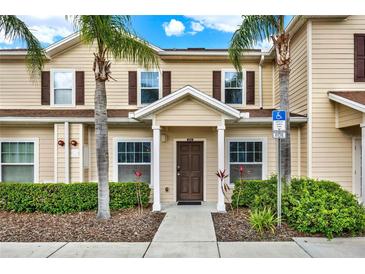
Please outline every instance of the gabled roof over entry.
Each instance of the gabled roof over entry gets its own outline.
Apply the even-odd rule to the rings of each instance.
[[[331,100],[351,108],[365,113],[365,91],[331,91],[329,92],[328,93],[328,98]]]
[[[129,112],[129,118],[133,118],[139,120],[147,117],[172,104],[177,102],[182,99],[190,96],[200,102],[207,106],[212,108],[225,115],[233,119],[238,119],[242,117],[239,111],[228,105],[223,103],[220,101],[188,85],[172,93],[167,96],[160,99],[149,105],[134,112]]]

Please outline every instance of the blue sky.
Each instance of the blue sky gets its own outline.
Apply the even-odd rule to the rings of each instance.
[[[133,27],[137,34],[153,44],[161,48],[181,48],[194,47],[217,48],[227,48],[232,35],[238,24],[242,21],[241,16],[214,16],[210,15],[194,16],[170,15],[141,15],[139,16],[132,16],[132,21]],[[45,47],[52,43],[56,42],[73,32],[73,28],[71,23],[66,21],[63,16],[19,16],[28,26]],[[19,41],[10,41],[4,38],[4,34],[0,31],[0,48],[19,48],[24,47],[23,43]],[[270,49],[270,42],[264,41],[256,46],[265,50]],[[288,23],[292,17],[286,15],[286,23]]]

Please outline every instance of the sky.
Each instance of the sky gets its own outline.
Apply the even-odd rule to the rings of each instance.
[[[132,16],[132,25],[134,30],[138,35],[157,47],[166,48],[227,48],[233,33],[242,21],[242,17],[238,15],[236,16],[214,16],[210,15],[194,16],[170,15],[141,15],[139,16]],[[17,16],[24,21],[41,43],[44,48],[73,33],[74,31],[72,24],[66,20],[64,16],[47,16],[38,15],[36,16]],[[4,38],[4,32],[0,32],[0,49],[15,48],[24,48],[25,44],[20,41],[11,41]],[[272,47],[270,41],[262,41],[255,46],[266,51]],[[285,16],[286,25],[293,16]]]

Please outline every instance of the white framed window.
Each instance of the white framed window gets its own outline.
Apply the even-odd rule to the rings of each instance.
[[[59,107],[66,107],[75,106],[75,70],[69,69],[51,69],[51,102],[52,106]]]
[[[161,76],[159,71],[155,71],[139,70],[138,73],[138,105],[143,106],[143,105],[147,105],[156,101],[161,98],[162,93],[161,92]]]
[[[245,90],[244,86],[245,78],[245,74],[242,70],[242,72],[238,72],[234,70],[223,70],[222,73],[222,89],[221,87],[222,92],[221,97],[223,102],[227,104],[232,105],[241,106],[245,104]]]
[[[229,183],[233,185],[235,181],[240,179],[240,174],[239,170],[241,165],[244,167],[243,178],[245,180],[260,180],[266,178],[267,154],[267,145],[266,138],[235,138],[227,140],[227,150],[228,154],[227,157],[229,177]]]
[[[118,138],[114,140],[115,146],[115,173],[114,180],[120,182],[135,182],[136,180],[135,172],[139,170],[142,174],[141,181],[147,183],[151,185],[152,175],[152,139],[124,139]]]
[[[24,139],[17,139],[9,138],[7,139],[0,139],[0,182],[38,182],[38,138]]]

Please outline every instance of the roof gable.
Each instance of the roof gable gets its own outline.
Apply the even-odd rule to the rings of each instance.
[[[213,109],[227,116],[231,119],[240,119],[240,112],[228,105],[223,103],[208,95],[188,85],[158,100],[153,103],[134,112],[129,112],[129,117],[139,120],[139,119],[143,119],[185,98],[191,97],[201,103],[208,107]]]

